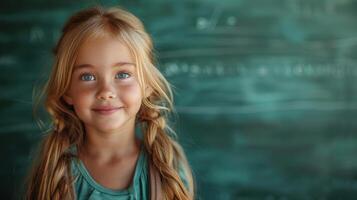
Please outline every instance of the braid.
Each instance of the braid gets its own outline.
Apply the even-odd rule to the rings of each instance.
[[[83,127],[78,125],[79,121],[77,120],[70,120],[74,123],[66,126],[65,123],[65,117],[54,119],[55,125],[55,130],[53,130],[47,135],[45,137],[40,147],[40,151],[32,168],[32,171],[27,179],[28,189],[27,188],[25,199],[36,199],[41,200],[52,199],[56,200],[63,199],[75,199],[75,195],[72,186],[74,180],[71,173],[71,161],[74,155],[67,151],[72,144],[80,144],[84,136],[78,136]],[[72,119],[70,115],[67,119]]]
[[[29,185],[28,190],[26,195],[26,199],[37,199],[41,200],[50,199],[73,199],[73,192],[70,186],[71,179],[69,166],[70,164],[71,154],[64,152],[69,146],[68,140],[62,135],[64,134],[55,131],[47,135],[42,144],[42,149],[37,162],[34,166],[32,175],[28,181]]]
[[[151,115],[151,117],[146,117],[146,123],[147,121],[144,137],[144,141],[146,148],[149,152],[150,158],[154,166],[161,176],[162,186],[163,191],[162,192],[166,200],[167,199],[176,199],[185,200],[191,199],[189,193],[180,177],[178,173],[178,158],[182,158],[179,154],[181,149],[178,149],[178,143],[169,135],[165,132],[165,128],[170,128],[166,126],[166,121],[165,117],[161,116],[158,111],[147,111],[149,116]]]

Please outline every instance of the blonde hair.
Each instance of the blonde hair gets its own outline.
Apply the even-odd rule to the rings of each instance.
[[[183,150],[177,141],[176,133],[167,125],[168,114],[174,113],[172,92],[170,85],[154,64],[153,46],[152,41],[140,20],[132,14],[119,7],[105,8],[97,6],[80,11],[72,16],[63,28],[62,34],[54,50],[55,57],[51,74],[36,102],[35,108],[40,105],[40,101],[45,95],[44,102],[45,108],[50,115],[53,127],[43,140],[38,157],[32,168],[27,183],[26,199],[35,199],[39,200],[50,199],[74,199],[75,195],[72,186],[74,179],[71,175],[70,164],[73,155],[67,151],[71,145],[76,145],[80,148],[84,139],[84,128],[83,124],[76,115],[72,107],[64,102],[63,95],[68,89],[74,64],[79,46],[88,39],[92,37],[99,37],[107,35],[121,39],[131,51],[137,65],[136,70],[142,92],[145,97],[145,87],[149,87],[153,90],[148,97],[142,99],[142,105],[137,115],[137,121],[142,126],[144,146],[154,167],[159,173],[162,183],[162,194],[165,199],[194,199],[195,188],[191,169]],[[181,166],[188,183],[188,189],[178,174]]]

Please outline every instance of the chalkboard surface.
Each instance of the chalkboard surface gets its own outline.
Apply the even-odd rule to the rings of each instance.
[[[37,83],[45,80],[52,63],[51,51],[67,18],[75,11],[97,3],[105,6],[120,5],[134,13],[142,19],[153,38],[158,58],[158,66],[165,76],[175,87],[175,103],[179,116],[174,127],[192,165],[197,183],[197,199],[262,199],[266,200],[283,199],[355,199],[357,195],[357,122],[357,80],[356,56],[357,48],[357,2],[350,0],[228,0],[141,1],[56,1],[30,0],[0,2],[0,127],[0,154],[1,160],[0,181],[1,199],[19,199],[23,179],[31,161],[33,152],[42,136],[32,116],[32,92]]]

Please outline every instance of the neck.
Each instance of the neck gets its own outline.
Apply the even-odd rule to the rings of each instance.
[[[86,127],[86,135],[83,146],[81,150],[81,154],[89,158],[96,160],[100,162],[109,162],[113,160],[120,160],[126,157],[131,156],[137,154],[140,148],[140,141],[135,135],[135,126],[132,126],[132,128],[128,128],[118,131],[114,131],[109,133],[105,132],[101,132],[90,127]]]

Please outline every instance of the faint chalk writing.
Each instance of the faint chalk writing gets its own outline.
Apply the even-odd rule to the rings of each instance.
[[[353,76],[357,76],[357,70],[352,64],[319,64],[303,63],[287,64],[281,63],[271,64],[259,64],[231,63],[226,63],[217,61],[214,63],[210,63],[168,62],[159,67],[165,76],[173,76],[185,74],[191,77],[204,76],[256,76],[265,77],[269,76],[302,77],[312,77],[331,76],[336,77]]]
[[[0,66],[13,65],[17,63],[17,61],[15,57],[16,56],[10,55],[4,55],[0,57]]]
[[[60,35],[60,31],[53,29],[47,29],[43,27],[39,26],[34,26],[30,29],[29,36],[29,42],[32,43],[39,43],[47,41],[56,41],[59,39]]]
[[[196,28],[199,30],[214,30],[217,26],[220,19],[222,17],[225,24],[221,24],[224,26],[235,26],[237,22],[237,20],[235,16],[231,16],[225,17],[222,16],[223,11],[222,7],[216,7],[213,11],[212,15],[209,17],[198,17],[196,21]]]
[[[34,43],[35,42],[39,42],[43,41],[45,35],[44,32],[43,28],[39,27],[35,27],[37,26],[33,27],[30,31],[30,42]]]
[[[307,17],[317,17],[323,15],[327,15],[336,14],[337,10],[337,8],[341,6],[345,6],[351,3],[353,1],[349,0],[345,0],[331,1],[327,0],[323,1],[312,1],[292,0],[288,0],[290,1],[286,1],[288,7],[291,12],[291,13],[302,16]]]

